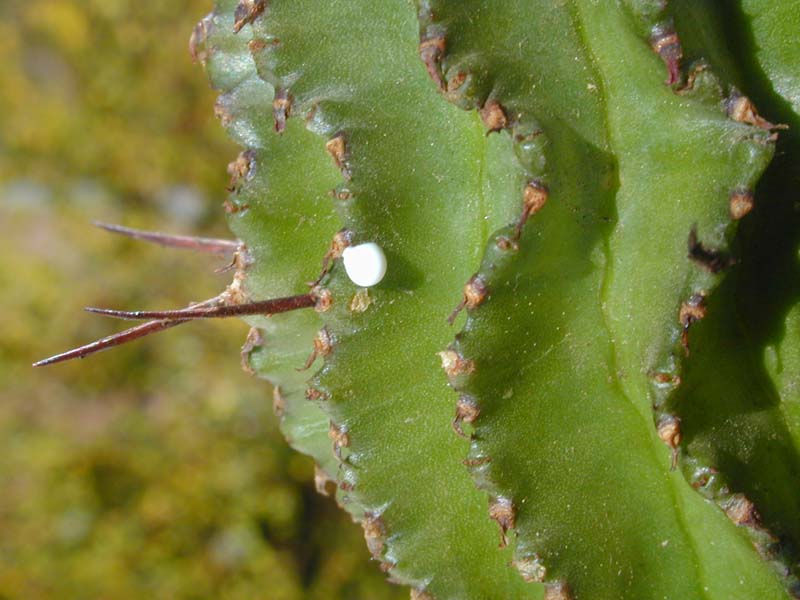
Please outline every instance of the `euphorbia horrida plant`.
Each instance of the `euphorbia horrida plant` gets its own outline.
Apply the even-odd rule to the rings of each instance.
[[[244,150],[229,168],[232,178],[225,209],[238,242],[154,237],[164,243],[236,252],[234,282],[219,298],[177,312],[111,314],[154,320],[53,360],[81,355],[198,317],[242,315],[253,327],[243,352],[246,367],[274,384],[274,407],[290,445],[317,460],[319,490],[331,493],[363,525],[368,549],[393,581],[411,586],[412,599],[772,599],[800,597],[800,317],[797,251],[800,177],[800,0],[417,0],[220,0],[194,31],[190,48],[220,93],[215,113]]]

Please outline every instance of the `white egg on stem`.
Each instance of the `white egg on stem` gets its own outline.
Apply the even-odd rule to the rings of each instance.
[[[370,242],[348,247],[344,249],[342,256],[346,273],[353,283],[362,287],[370,287],[376,285],[384,278],[387,267],[387,261],[384,253],[380,246],[373,242]]]

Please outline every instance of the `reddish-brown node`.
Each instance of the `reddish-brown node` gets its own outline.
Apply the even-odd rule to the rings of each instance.
[[[328,312],[333,305],[334,299],[330,290],[316,286],[311,293],[316,298],[315,310],[320,313]]]
[[[329,398],[326,393],[314,387],[310,387],[306,389],[305,398],[310,401],[325,401]]]
[[[470,310],[479,306],[485,299],[487,295],[487,287],[483,279],[480,275],[476,274],[470,278],[470,280],[464,285],[462,300],[453,311],[448,318],[448,323],[453,324],[457,316],[465,307]]]
[[[419,55],[423,62],[430,77],[443,92],[445,89],[445,85],[441,73],[440,62],[446,48],[446,41],[444,37],[440,36],[436,36],[421,40],[419,47]]]
[[[342,428],[333,423],[330,423],[329,432],[328,434],[329,438],[333,443],[333,450],[336,457],[341,460],[342,457],[341,452],[342,448],[347,448],[350,444],[350,439],[348,433]]]
[[[534,215],[542,209],[546,203],[549,197],[549,191],[546,185],[539,181],[532,181],[525,185],[523,193],[523,209],[522,214],[516,228],[513,242],[518,241],[523,228],[530,217]]]
[[[750,190],[744,189],[737,189],[730,194],[729,201],[729,207],[730,215],[733,220],[739,220],[751,212],[754,206],[754,195]]]
[[[310,368],[316,359],[317,357],[329,355],[332,350],[332,339],[327,329],[328,328],[323,328],[318,333],[313,342],[313,348],[310,354],[302,368],[298,369],[298,371],[304,371]]]
[[[737,526],[748,525],[759,525],[759,516],[753,503],[742,494],[735,494],[723,505],[723,509],[731,521]]]
[[[651,378],[656,384],[663,385],[671,385],[676,386],[680,384],[681,380],[680,376],[671,373],[661,372],[656,372],[651,374]]]
[[[779,129],[785,129],[787,125],[776,125],[762,118],[759,114],[755,106],[749,98],[735,91],[726,101],[727,114],[733,121],[749,124],[766,130]]]
[[[671,469],[673,470],[677,467],[678,453],[678,448],[682,438],[680,426],[680,419],[674,415],[664,414],[659,419],[657,426],[657,430],[659,437],[672,451],[672,456]]]
[[[233,116],[230,112],[228,107],[223,103],[224,97],[220,96],[215,103],[214,108],[213,106],[214,115],[220,122],[223,128],[229,127],[233,120]]]
[[[234,24],[233,29],[234,33],[238,33],[245,25],[250,24],[263,13],[266,8],[267,0],[240,0],[234,12]]]
[[[384,551],[386,532],[385,526],[380,516],[370,513],[366,513],[362,522],[362,526],[367,547],[373,559],[380,560]]]
[[[446,90],[448,94],[456,93],[466,81],[468,76],[464,71],[459,71],[447,80],[446,85]]]
[[[227,167],[227,172],[231,177],[228,189],[230,193],[238,190],[240,182],[245,179],[251,178],[255,164],[255,160],[256,154],[254,150],[250,149],[240,153],[235,160],[229,163]]]
[[[344,169],[346,164],[345,160],[346,148],[345,138],[343,133],[340,133],[327,141],[325,146],[326,150],[331,156],[333,158],[336,165],[339,169]]]
[[[668,73],[668,78],[665,83],[669,85],[675,84],[680,78],[680,62],[683,56],[681,44],[678,35],[670,24],[663,24],[654,28],[650,41],[652,49],[659,55],[667,67]]]
[[[457,352],[453,350],[447,350],[439,353],[442,363],[442,367],[449,378],[454,378],[459,376],[473,373],[475,370],[475,365],[474,361],[464,358]]]
[[[452,423],[452,427],[457,434],[465,438],[466,435],[462,428],[463,424],[473,424],[480,415],[480,409],[475,399],[469,396],[461,394],[457,402],[455,416]]]
[[[520,574],[525,582],[530,583],[542,583],[545,581],[547,572],[538,555],[535,554],[530,556],[519,558],[512,561],[512,565]]]
[[[573,600],[573,597],[567,583],[562,581],[551,583],[546,585],[543,600]]]
[[[679,321],[682,327],[681,341],[687,356],[689,353],[689,348],[688,337],[690,326],[705,317],[707,310],[705,302],[705,296],[700,293],[696,293],[687,301],[682,303],[679,312]]]
[[[510,499],[500,496],[490,500],[489,509],[489,517],[499,525],[501,532],[500,548],[507,547],[509,541],[507,533],[515,524],[515,511]]]
[[[505,129],[509,123],[505,108],[497,101],[490,98],[484,105],[479,112],[481,118],[487,130],[487,134]]]
[[[276,90],[273,102],[273,114],[275,131],[280,134],[285,131],[287,120],[291,115],[293,100],[292,96],[284,89]]]

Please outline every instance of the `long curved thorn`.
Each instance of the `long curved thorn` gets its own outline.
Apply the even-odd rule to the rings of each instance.
[[[186,249],[216,254],[228,254],[236,251],[240,245],[238,241],[221,239],[198,237],[174,235],[136,229],[118,225],[95,221],[94,225],[109,232],[122,235],[130,238],[147,241],[168,247]]]
[[[164,330],[174,326],[189,322],[190,318],[182,320],[162,320],[152,321],[130,328],[118,333],[102,338],[91,343],[53,356],[33,363],[32,367],[40,367],[58,363],[78,358],[83,358],[90,355]]]
[[[122,319],[135,320],[139,319],[180,320],[210,318],[222,318],[252,315],[272,315],[315,306],[316,298],[310,294],[300,295],[235,305],[228,305],[205,307],[196,306],[178,310],[156,311],[126,311],[88,307],[84,310],[88,312]]]
[[[190,318],[178,320],[156,320],[136,326],[100,339],[91,343],[45,359],[34,363],[32,367],[41,367],[78,358],[82,358],[103,350],[127,343],[132,341],[190,321]],[[191,308],[206,308],[218,306],[223,302],[223,297],[219,295],[202,302]]]

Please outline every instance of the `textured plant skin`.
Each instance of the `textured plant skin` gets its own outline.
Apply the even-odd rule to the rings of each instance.
[[[289,442],[318,461],[322,491],[327,478],[337,482],[337,500],[363,524],[368,548],[393,580],[412,586],[412,598],[783,598],[800,596],[796,576],[800,538],[798,364],[797,255],[797,133],[776,132],[775,122],[800,127],[797,46],[789,43],[800,22],[800,2],[748,1],[724,10],[709,2],[493,2],[483,0],[355,0],[321,3],[310,0],[221,0],[193,35],[193,49],[221,93],[216,113],[245,151],[231,166],[230,226],[247,247],[236,277],[249,300],[305,293],[312,284],[317,309],[255,319],[245,354],[248,367],[275,384],[275,407]],[[388,276],[375,288],[358,289],[339,263],[344,245],[377,241],[388,255]]]

